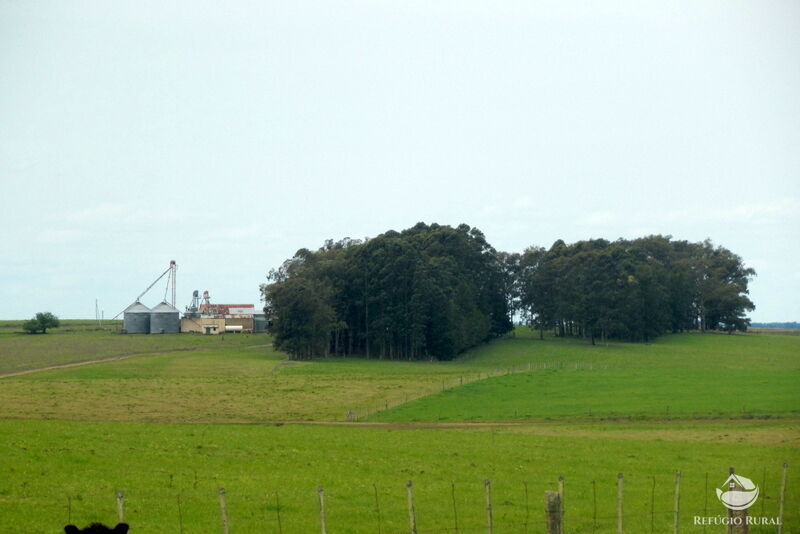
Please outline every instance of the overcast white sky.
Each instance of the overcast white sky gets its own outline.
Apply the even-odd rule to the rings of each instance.
[[[109,318],[122,309],[175,259],[178,263],[178,306],[187,305],[193,289],[208,289],[216,302],[256,303],[266,272],[302,247],[316,248],[327,238],[374,236],[388,229],[400,230],[421,221],[478,226],[498,250],[519,251],[532,244],[549,247],[555,239],[616,238],[658,233],[695,241],[709,238],[741,255],[759,274],[751,286],[755,320],[800,320],[800,2],[645,2],[295,1],[288,2],[0,1],[0,318],[25,318],[47,309],[64,318],[94,317],[95,297]],[[161,284],[143,300],[152,306],[164,297]]]

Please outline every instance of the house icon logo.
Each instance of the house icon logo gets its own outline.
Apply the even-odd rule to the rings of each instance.
[[[745,510],[754,504],[758,497],[759,493],[759,488],[748,478],[734,474],[731,474],[722,487],[716,489],[716,494],[718,498],[724,506],[731,510]]]

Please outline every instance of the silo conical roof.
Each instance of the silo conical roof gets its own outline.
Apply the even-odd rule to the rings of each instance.
[[[149,313],[152,311],[146,306],[138,301],[136,301],[130,305],[125,309],[123,313]]]
[[[168,303],[164,301],[159,304],[150,310],[151,313],[179,313],[179,310]]]

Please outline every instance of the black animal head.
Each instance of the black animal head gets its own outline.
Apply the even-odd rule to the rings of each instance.
[[[129,529],[129,525],[125,523],[119,523],[112,529],[100,523],[93,523],[82,530],[73,525],[68,525],[64,528],[65,534],[126,534]]]

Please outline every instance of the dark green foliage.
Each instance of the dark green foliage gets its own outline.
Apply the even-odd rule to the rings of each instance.
[[[361,354],[367,357],[398,359],[451,359],[467,348],[508,332],[512,324],[507,291],[512,282],[503,261],[478,230],[462,224],[458,228],[420,223],[402,232],[390,231],[364,242],[347,239],[337,242],[329,241],[315,253],[303,248],[270,275],[271,283],[261,286],[268,313],[272,314],[275,346],[298,358],[336,354]]]
[[[579,335],[590,339],[611,337],[646,342],[663,333],[695,329],[732,331],[746,329],[750,321],[744,315],[755,307],[748,297],[747,283],[756,273],[751,269],[745,268],[740,257],[722,247],[714,247],[710,241],[695,243],[672,241],[670,237],[649,236],[644,238],[611,242],[602,239],[583,241],[568,245],[559,240],[549,250],[530,248],[522,255],[519,279],[520,307],[528,316],[532,326],[541,329],[554,328],[559,335]]]
[[[341,353],[393,359],[452,358],[466,349],[508,332],[515,314],[521,315],[543,336],[544,330],[553,328],[558,336],[582,336],[593,343],[611,338],[647,342],[664,333],[691,330],[746,330],[750,322],[745,313],[755,308],[748,296],[748,282],[756,273],[743,265],[741,257],[708,241],[693,243],[657,236],[611,242],[603,239],[580,241],[569,245],[558,239],[550,249],[530,247],[521,254],[494,251],[480,231],[463,224],[458,227],[419,224],[402,232],[389,231],[365,242],[347,239],[338,242],[328,241],[316,253],[303,248],[269,276],[271,282],[260,289],[274,322],[275,346],[300,359]]]
[[[35,317],[23,323],[22,327],[27,333],[34,334],[38,332],[45,334],[48,328],[57,328],[60,326],[60,322],[57,316],[49,312],[40,312],[35,315]]]
[[[23,330],[30,334],[34,334],[40,331],[40,325],[38,321],[34,318],[24,322],[22,325]]]

